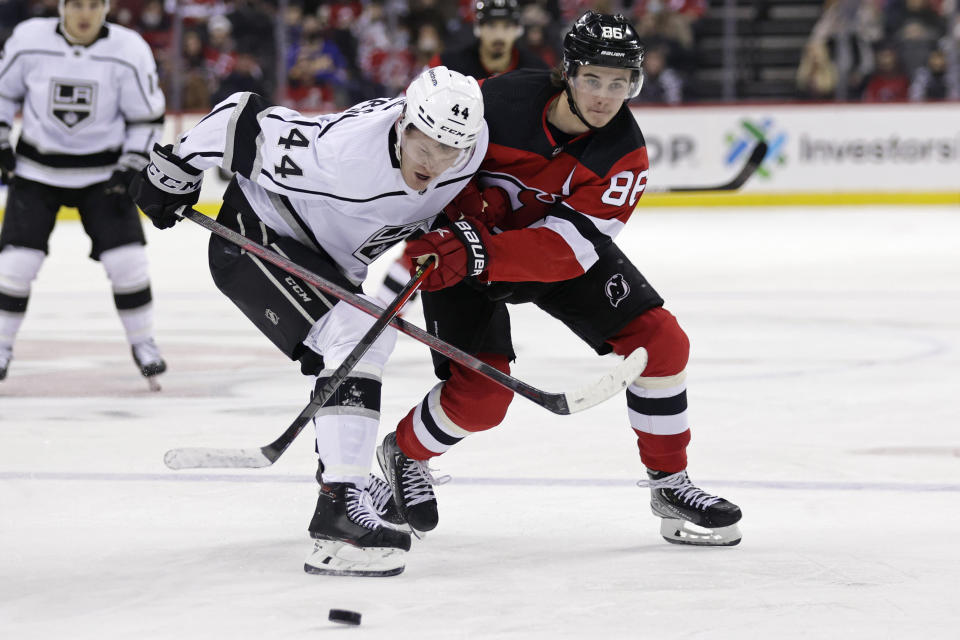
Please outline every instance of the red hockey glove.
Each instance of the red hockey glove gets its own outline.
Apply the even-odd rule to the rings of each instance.
[[[480,275],[488,266],[486,243],[490,236],[484,227],[465,219],[455,221],[451,225],[428,233],[414,240],[408,241],[403,255],[417,265],[422,258],[432,255],[437,259],[437,267],[427,278],[421,286],[421,290],[434,291],[451,286],[461,281],[464,277]]]
[[[472,181],[444,208],[444,212],[450,220],[458,220],[462,217],[470,218],[483,224],[487,229],[491,229],[498,225],[505,215],[512,211],[510,199],[506,191],[499,187],[488,187],[482,190],[477,186],[476,182]]]

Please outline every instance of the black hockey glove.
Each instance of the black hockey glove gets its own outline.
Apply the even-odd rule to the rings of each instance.
[[[150,155],[151,162],[139,173],[134,176],[129,188],[129,194],[141,209],[152,221],[155,227],[162,229],[171,227],[182,218],[177,212],[184,206],[191,206],[198,201],[203,172],[191,166],[172,153],[172,145],[161,146],[156,143]]]
[[[149,162],[149,158],[144,155],[130,152],[132,153],[123,153],[119,159],[117,167],[114,171],[105,185],[104,190],[108,195],[127,195],[129,187],[133,179]]]
[[[9,185],[12,181],[16,165],[16,159],[14,151],[6,135],[0,138],[0,184]]]

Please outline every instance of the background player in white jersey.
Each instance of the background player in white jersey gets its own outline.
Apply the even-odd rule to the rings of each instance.
[[[0,380],[8,374],[15,338],[25,314],[32,284],[48,252],[48,241],[61,206],[76,206],[92,245],[90,256],[103,264],[112,287],[115,302],[137,367],[156,389],[154,377],[167,369],[153,338],[153,311],[144,236],[138,212],[126,191],[130,178],[147,163],[149,150],[162,134],[165,100],[158,86],[155,62],[147,43],[133,30],[104,22],[110,5],[104,0],[59,0],[60,18],[33,18],[18,25],[4,47],[0,65],[0,171],[3,182],[10,185],[0,239]],[[22,106],[23,126],[14,152],[9,133],[16,111]]]
[[[478,170],[487,148],[487,132],[478,82],[441,66],[425,71],[409,85],[405,98],[372,100],[336,114],[312,118],[269,103],[256,94],[240,93],[230,96],[172,146],[153,148],[151,164],[134,180],[130,190],[140,207],[162,229],[179,221],[178,210],[197,201],[203,169],[217,166],[234,172],[217,221],[359,295],[369,264],[393,245],[429,225]],[[393,575],[402,571],[411,536],[388,525],[380,517],[391,504],[389,486],[369,473],[378,430],[382,372],[397,337],[392,327],[383,333],[314,419],[319,459],[320,495],[308,529],[316,544],[304,567],[307,572],[343,575]],[[372,318],[214,235],[209,244],[210,269],[216,284],[275,345],[321,388],[373,323]]]

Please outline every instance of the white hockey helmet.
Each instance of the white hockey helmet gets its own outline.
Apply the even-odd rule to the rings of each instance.
[[[484,105],[478,82],[473,78],[451,70],[443,65],[427,69],[411,82],[406,91],[406,104],[400,125],[401,132],[411,124],[431,138],[451,147],[466,148],[473,145],[483,128]]]

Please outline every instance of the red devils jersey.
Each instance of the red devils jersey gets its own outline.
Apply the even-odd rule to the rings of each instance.
[[[490,138],[487,154],[477,175],[481,187],[500,186],[509,194],[514,211],[500,223],[496,246],[491,248],[491,280],[522,281],[558,281],[583,274],[598,260],[598,251],[612,242],[632,213],[646,185],[648,161],[643,135],[629,109],[625,105],[605,128],[564,141],[556,139],[545,118],[551,102],[562,97],[562,89],[551,85],[549,72],[520,70],[485,80],[482,89]],[[510,256],[497,265],[497,255]]]

